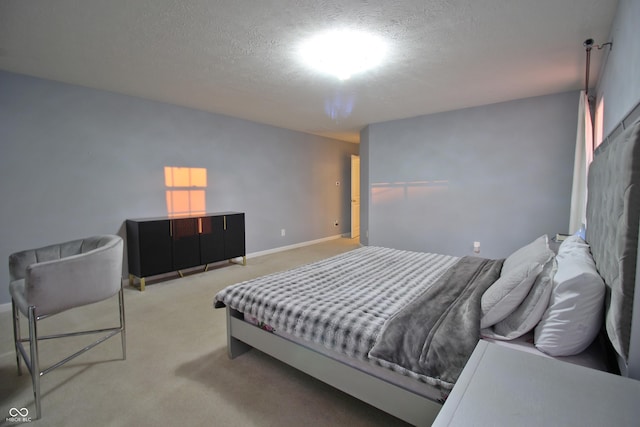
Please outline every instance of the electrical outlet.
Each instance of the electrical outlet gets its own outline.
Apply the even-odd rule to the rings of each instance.
[[[480,242],[478,241],[474,241],[473,244],[473,252],[476,253],[480,253]]]
[[[281,229],[281,235],[283,238],[286,234],[286,229],[282,228],[284,229]]]

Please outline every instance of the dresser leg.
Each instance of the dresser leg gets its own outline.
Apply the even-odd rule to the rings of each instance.
[[[135,287],[135,277],[133,274],[129,274],[129,285]],[[145,290],[145,280],[144,278],[140,278],[140,285],[139,289],[141,292]]]

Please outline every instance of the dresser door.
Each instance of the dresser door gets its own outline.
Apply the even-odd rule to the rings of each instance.
[[[200,265],[226,260],[224,248],[224,216],[208,216],[206,217],[199,218],[201,230],[200,237]]]
[[[143,277],[166,273],[172,271],[172,253],[171,226],[169,220],[158,220],[156,221],[127,221],[127,235],[129,255],[129,271],[133,274],[139,277]]]
[[[243,213],[225,215],[225,232],[224,237],[225,259],[231,259],[237,257],[246,256],[245,243],[245,222]]]
[[[173,266],[173,270],[179,270],[200,265],[200,245],[198,227],[198,218],[181,218],[179,219],[172,219]]]

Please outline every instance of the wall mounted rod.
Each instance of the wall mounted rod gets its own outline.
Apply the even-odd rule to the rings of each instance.
[[[588,95],[589,85],[589,81],[590,61],[590,57],[592,46],[593,48],[594,40],[592,39],[588,39],[582,44],[585,46],[586,54],[585,80],[585,94]]]
[[[600,45],[594,45],[594,40],[590,38],[585,40],[583,44],[585,46],[586,56],[585,79],[585,94],[588,95],[589,85],[590,60],[591,51],[593,47],[597,48],[599,50],[603,49],[605,46],[609,46],[609,49],[612,49],[612,42],[604,43]]]

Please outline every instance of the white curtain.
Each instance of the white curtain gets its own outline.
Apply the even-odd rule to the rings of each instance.
[[[587,176],[588,168],[593,158],[593,132],[590,108],[587,95],[581,90],[579,103],[577,132],[574,165],[573,185],[572,189],[570,219],[569,233],[573,234],[580,229],[582,225],[586,223],[587,180]]]

